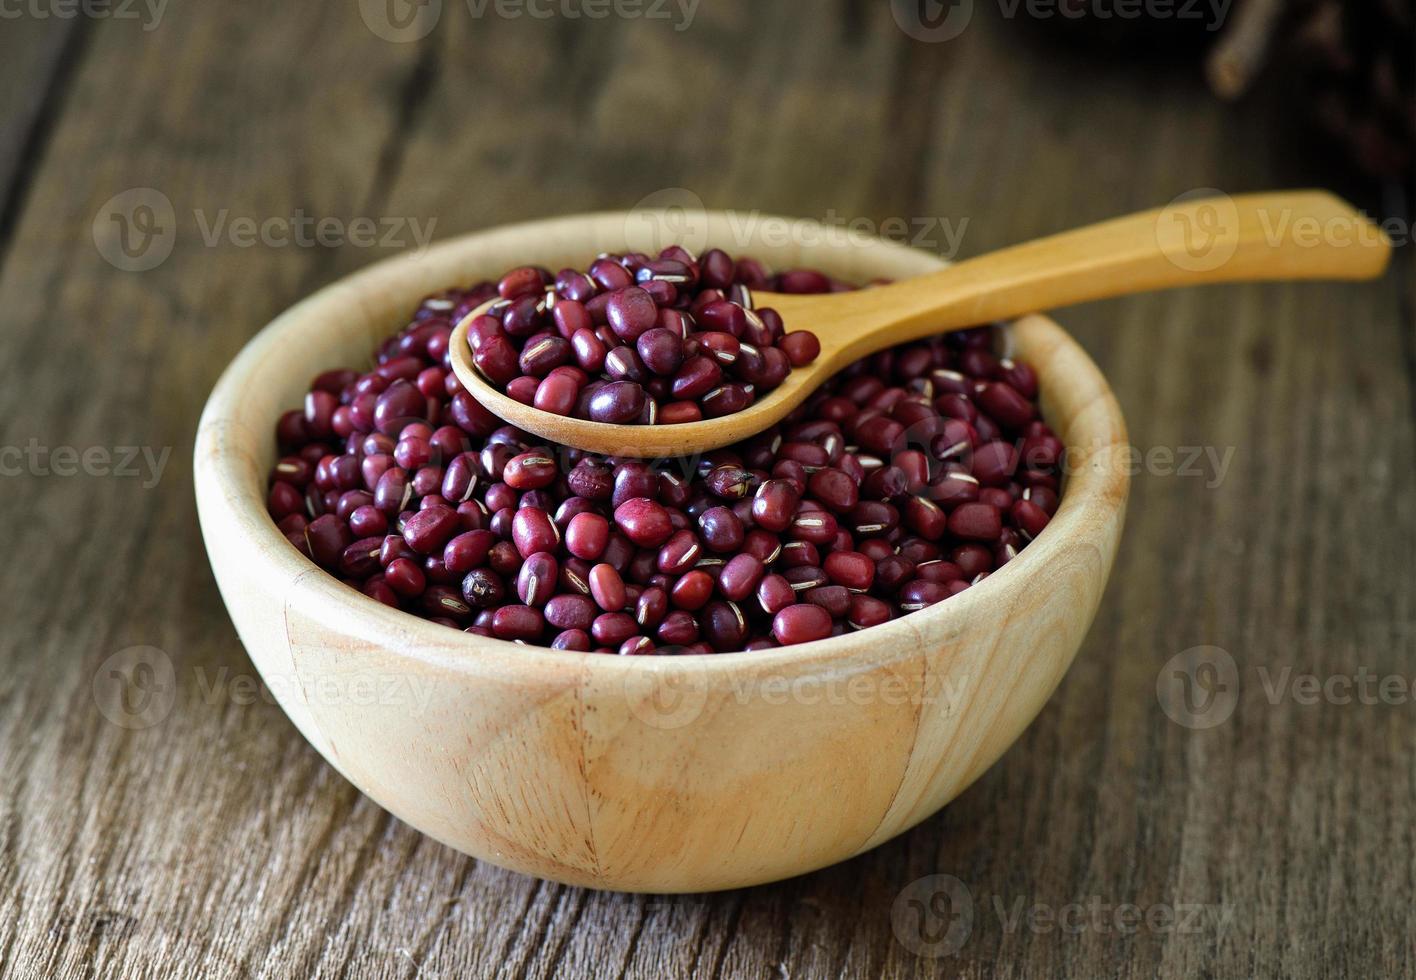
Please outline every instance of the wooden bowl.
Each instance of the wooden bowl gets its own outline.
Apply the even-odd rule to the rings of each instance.
[[[1045,415],[1073,454],[1061,507],[1048,528],[1009,565],[955,598],[873,629],[787,649],[711,656],[623,658],[551,650],[474,637],[388,608],[341,584],[289,546],[265,512],[266,476],[276,456],[272,429],[281,411],[298,406],[310,380],[321,369],[362,364],[426,294],[531,261],[557,268],[608,250],[645,249],[655,228],[640,212],[556,218],[462,237],[415,257],[389,260],[322,290],[279,317],[249,343],[222,376],[206,406],[195,446],[195,483],[202,530],[221,592],[244,645],[291,720],[324,757],[367,795],[411,825],[454,848],[504,867],[582,887],[653,892],[705,891],[773,881],[839,862],[889,839],[934,813],[992,765],[1037,714],[1071,662],[1098,606],[1116,551],[1128,490],[1124,422],[1098,368],[1063,330],[1042,316],[1026,317],[1010,330],[1015,351],[1039,370]],[[725,214],[701,215],[707,240],[778,266],[809,265],[852,280],[915,275],[940,266],[932,256],[879,240],[819,241],[809,246],[757,240]]]

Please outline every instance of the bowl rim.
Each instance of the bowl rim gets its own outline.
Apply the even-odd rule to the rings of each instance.
[[[561,684],[588,671],[622,679],[625,671],[660,673],[797,672],[822,668],[872,668],[918,655],[923,625],[960,624],[990,607],[1006,608],[1007,594],[1030,586],[1047,588],[1046,571],[1084,529],[1113,521],[1125,510],[1130,478],[1117,451],[1128,445],[1124,419],[1105,377],[1074,339],[1053,321],[1036,313],[1015,321],[1008,329],[1026,334],[1075,373],[1076,394],[1066,427],[1069,452],[1081,451],[1080,463],[1069,470],[1059,509],[1043,532],[1001,569],[949,600],[865,630],[789,647],[726,653],[628,657],[568,651],[467,634],[387,606],[348,586],[289,545],[266,511],[264,470],[257,465],[255,482],[249,479],[250,455],[272,431],[255,432],[234,413],[243,391],[256,382],[262,367],[296,331],[342,304],[357,304],[372,290],[406,288],[410,307],[429,291],[420,286],[414,296],[406,255],[384,259],[327,285],[288,308],[247,341],[216,382],[203,410],[194,449],[194,481],[204,537],[212,548],[209,522],[231,523],[249,569],[269,589],[283,589],[282,607],[298,589],[301,613],[341,633],[356,636],[389,655],[430,668],[475,674],[488,672]],[[615,223],[622,226],[645,210],[584,213],[504,225],[458,236],[432,246],[423,255],[433,267],[500,239],[546,238],[559,244]],[[940,257],[882,238],[857,235],[847,244],[824,242],[819,252],[805,251],[812,262],[853,248],[924,271],[949,264]],[[733,212],[708,210],[702,214],[720,229]],[[753,243],[735,243],[734,247],[751,254]],[[766,220],[801,221],[764,214]],[[874,643],[851,642],[867,634]],[[1041,375],[1049,371],[1032,356]],[[313,364],[311,376],[326,368]]]

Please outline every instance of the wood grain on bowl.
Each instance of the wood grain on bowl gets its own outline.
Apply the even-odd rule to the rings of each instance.
[[[223,597],[250,655],[301,732],[351,782],[402,819],[451,846],[506,867],[578,885],[637,891],[704,891],[776,880],[842,860],[898,834],[946,804],[1008,748],[1057,686],[1091,623],[1116,551],[1128,489],[1123,421],[1104,379],[1079,347],[1052,321],[1033,315],[1013,325],[1015,351],[1039,370],[1045,416],[1070,448],[1069,476],[1061,507],[1048,528],[1002,570],[953,599],[870,630],[782,650],[709,656],[622,658],[555,651],[471,636],[394,611],[341,584],[290,547],[265,513],[265,475],[274,458],[273,423],[321,369],[360,362],[424,294],[533,260],[554,267],[603,251],[648,246],[627,214],[600,214],[516,226],[448,242],[418,258],[383,263],[320,292],[277,319],[242,352],[217,385],[204,414],[196,446],[196,487],[203,532]],[[940,267],[937,258],[876,240],[800,248],[736,241],[736,248],[777,265],[808,263],[843,278],[907,277]],[[734,242],[726,216],[708,215],[707,236]]]

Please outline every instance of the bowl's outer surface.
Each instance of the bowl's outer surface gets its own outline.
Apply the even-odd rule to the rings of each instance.
[[[1063,505],[1049,527],[1010,564],[957,598],[870,630],[786,650],[702,657],[620,658],[547,650],[474,637],[388,609],[339,583],[290,547],[264,512],[265,476],[274,460],[273,425],[280,412],[299,404],[312,375],[328,367],[367,364],[370,349],[402,324],[421,296],[532,260],[557,269],[603,251],[650,247],[656,223],[637,212],[552,219],[455,239],[414,258],[387,261],[321,291],[278,318],[247,345],[218,382],[203,416],[196,444],[195,475],[201,525],[217,580],[242,642],[283,708],[317,750],[360,789],[410,825],[474,857],[538,876],[595,888],[671,892],[712,890],[771,881],[829,865],[879,844],[935,812],[992,764],[1037,714],[1071,662],[1097,608],[1117,547],[1128,489],[1123,419],[1105,380],[1079,347],[1051,320],[1028,316],[1011,329],[1017,354],[1039,368],[1046,415],[1073,453]],[[812,265],[844,278],[904,277],[939,267],[933,256],[881,241],[820,241],[810,246],[758,240],[737,218],[704,214],[706,240],[779,266]]]

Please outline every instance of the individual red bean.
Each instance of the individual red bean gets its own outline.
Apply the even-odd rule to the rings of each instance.
[[[738,554],[729,560],[723,568],[718,580],[719,591],[728,599],[739,602],[748,598],[758,587],[764,576],[765,566],[758,558],[749,554]]]
[[[802,599],[809,603],[819,606],[824,609],[836,620],[844,618],[849,611],[852,594],[846,587],[838,585],[826,585],[807,590],[801,594]]]
[[[857,483],[841,470],[833,467],[825,467],[811,475],[808,482],[808,491],[812,497],[838,513],[847,513],[859,503],[860,495]]]
[[[668,402],[660,407],[658,420],[659,424],[679,424],[702,420],[703,414],[697,403],[685,401]]]
[[[672,646],[686,646],[695,642],[700,634],[698,623],[692,614],[686,611],[676,609],[668,612],[656,630],[656,635],[664,644]]]
[[[852,551],[837,551],[826,555],[824,562],[824,570],[833,583],[844,586],[854,592],[868,592],[874,583],[876,571],[876,563],[861,553]]]
[[[644,590],[637,599],[635,605],[635,618],[640,627],[647,632],[652,632],[658,627],[669,611],[669,598],[667,593],[662,587],[654,586]]]
[[[605,612],[595,618],[591,628],[591,635],[597,643],[608,646],[616,646],[638,633],[638,625],[633,617],[623,612]]]
[[[824,639],[830,636],[832,624],[831,615],[824,609],[811,603],[802,603],[787,606],[775,614],[772,625],[772,634],[781,645],[794,645]]]
[[[977,397],[978,405],[1006,429],[1016,431],[1022,428],[1035,417],[1035,408],[1028,399],[1006,382],[999,381],[985,384]]]
[[[955,536],[968,540],[992,542],[997,539],[1002,529],[1000,512],[997,507],[982,503],[966,503],[958,506],[950,514],[948,520],[948,531]]]
[[[729,507],[717,506],[706,509],[697,519],[703,544],[712,551],[720,553],[734,553],[744,544],[745,528],[740,518]]]
[[[534,507],[523,507],[516,511],[512,519],[511,536],[516,550],[523,559],[537,552],[554,550],[559,539],[554,523],[544,510]]]
[[[802,330],[787,333],[781,340],[778,345],[787,356],[793,367],[802,367],[812,362],[819,356],[821,348],[819,340],[813,332]]]
[[[967,544],[956,547],[950,554],[950,560],[961,569],[965,579],[971,580],[978,575],[991,570],[993,566],[993,558],[989,549],[977,544]]]
[[[748,624],[740,608],[734,602],[715,600],[707,604],[701,615],[703,636],[714,650],[721,653],[740,649],[747,635]]]
[[[553,649],[581,652],[590,652],[593,648],[592,640],[587,632],[582,629],[567,629],[557,635],[550,644]]]
[[[705,417],[716,418],[734,414],[746,408],[754,400],[751,386],[733,383],[717,387],[703,395],[701,402],[701,411]]]
[[[615,522],[623,533],[635,544],[644,548],[655,548],[663,544],[674,531],[667,512],[660,504],[647,498],[641,497],[628,500],[618,506],[614,512]]]
[[[403,536],[413,550],[424,555],[443,550],[444,546],[457,531],[460,522],[454,509],[444,506],[434,506],[416,513],[405,522],[402,529]]]
[[[944,585],[923,579],[915,579],[901,588],[899,595],[899,604],[901,609],[907,612],[914,612],[934,604],[948,597],[949,593]]]
[[[555,459],[542,452],[527,452],[513,457],[505,466],[502,478],[507,485],[517,490],[537,489],[548,486],[557,479],[558,471]]]
[[[797,540],[819,546],[825,546],[834,542],[839,532],[837,519],[832,513],[820,510],[809,511],[801,509],[793,518],[789,528],[790,534]]]
[[[562,416],[570,415],[577,401],[580,391],[580,386],[572,376],[552,374],[541,381],[538,385],[533,396],[532,404],[539,410]]]
[[[630,285],[611,294],[607,303],[606,312],[609,324],[617,336],[631,342],[635,341],[644,333],[654,327],[658,316],[658,310],[653,298],[644,289]]]
[[[681,530],[674,533],[660,548],[657,554],[657,567],[660,572],[671,575],[679,575],[691,569],[699,558],[702,550],[698,537],[688,530]]]
[[[507,640],[531,640],[538,639],[544,630],[544,619],[540,610],[524,605],[505,605],[496,609],[492,621],[491,630],[497,638]]]
[[[977,447],[973,454],[973,475],[983,486],[1000,486],[1007,483],[1012,476],[1017,466],[1017,454],[1013,446],[1002,441],[991,441]]]
[[[619,572],[610,564],[602,563],[594,566],[589,573],[589,586],[591,595],[603,611],[612,612],[623,610],[627,600],[624,582]]]
[[[517,590],[522,603],[531,606],[544,606],[555,593],[558,582],[559,566],[554,556],[547,552],[538,552],[526,558],[518,573]]]
[[[603,516],[593,513],[580,513],[571,519],[565,533],[566,548],[573,556],[589,561],[597,561],[604,552],[609,540],[609,523]]]
[[[693,570],[684,575],[675,582],[670,592],[671,601],[678,608],[690,611],[698,610],[710,599],[715,586],[713,579],[705,571]]]
[[[594,619],[601,612],[590,599],[582,595],[560,594],[553,597],[546,602],[544,608],[545,619],[551,626],[563,630],[581,630],[588,631]]]
[[[720,385],[723,371],[715,359],[700,354],[686,359],[674,376],[671,391],[675,400],[691,400],[699,398]]]
[[[448,569],[457,574],[464,574],[481,565],[486,559],[491,549],[496,544],[496,536],[488,530],[474,530],[456,535],[448,541],[443,550],[442,559]]]
[[[644,410],[646,397],[643,389],[639,384],[628,381],[617,381],[605,385],[597,390],[591,395],[589,405],[589,415],[593,421],[617,424],[623,424],[636,420]]]
[[[948,517],[940,506],[926,496],[915,495],[905,500],[902,510],[905,526],[921,537],[933,541],[943,538],[948,526]]]
[[[1011,504],[1010,513],[1013,521],[1022,532],[1030,539],[1035,538],[1046,527],[1050,520],[1050,516],[1041,506],[1029,499],[1020,499]]]
[[[406,558],[396,558],[385,567],[384,576],[385,581],[390,588],[399,595],[411,598],[421,595],[427,585],[425,573],[419,564]]]
[[[758,526],[773,532],[780,532],[786,529],[790,523],[798,502],[800,494],[794,485],[784,480],[775,479],[764,482],[757,490],[752,499],[752,518]]]
[[[670,376],[677,372],[683,360],[684,350],[682,338],[672,331],[661,327],[656,327],[648,330],[639,336],[636,342],[636,350],[641,360],[648,369],[659,375]]]
[[[853,595],[851,599],[847,620],[850,626],[855,629],[863,629],[883,624],[891,618],[890,606],[879,599],[865,595]]]
[[[767,574],[759,583],[756,592],[756,597],[761,608],[770,615],[796,602],[796,593],[787,579],[780,574]]]

